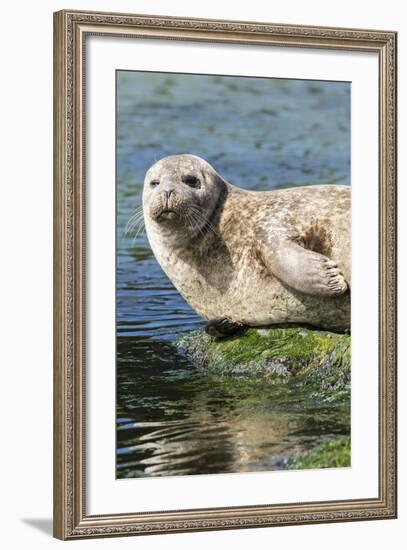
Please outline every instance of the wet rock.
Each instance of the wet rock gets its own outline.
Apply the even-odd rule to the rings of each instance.
[[[349,335],[299,328],[250,328],[237,337],[228,339],[215,339],[209,336],[203,331],[194,331],[177,340],[177,348],[197,366],[206,370],[208,374],[232,378],[262,378],[266,381],[274,383],[278,382],[291,383],[306,390],[310,396],[327,401],[348,400],[350,396],[350,344],[351,340]]]

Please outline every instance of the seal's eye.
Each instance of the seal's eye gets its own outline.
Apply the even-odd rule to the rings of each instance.
[[[181,177],[182,182],[186,184],[192,188],[200,188],[201,186],[200,180],[195,176],[191,175],[186,175]]]
[[[153,187],[157,187],[159,184],[160,183],[159,180],[153,180],[150,182],[150,186]]]

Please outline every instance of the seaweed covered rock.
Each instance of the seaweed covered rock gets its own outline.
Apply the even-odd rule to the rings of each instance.
[[[307,386],[311,393],[316,391],[318,398],[331,399],[349,398],[350,382],[350,335],[338,334],[325,331],[311,330],[303,328],[250,328],[236,337],[228,339],[215,339],[207,335],[202,331],[194,331],[178,339],[177,346],[196,365],[207,370],[209,374],[225,377],[260,377],[272,382],[289,382],[300,383],[302,387]]]
[[[302,469],[325,468],[348,467],[351,465],[351,446],[350,437],[340,437],[322,443],[311,450],[298,456],[295,458],[288,461],[287,465],[287,469]]]

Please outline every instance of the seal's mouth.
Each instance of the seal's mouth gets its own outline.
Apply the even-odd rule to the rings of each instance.
[[[164,208],[157,217],[158,220],[170,220],[176,217],[177,216],[177,212],[175,210],[167,208]]]

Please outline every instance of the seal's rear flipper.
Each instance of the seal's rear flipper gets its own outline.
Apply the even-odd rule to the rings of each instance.
[[[205,327],[205,332],[211,336],[218,338],[222,338],[234,336],[240,332],[245,328],[245,325],[231,321],[226,318],[222,318],[218,319],[215,319],[208,322]]]

